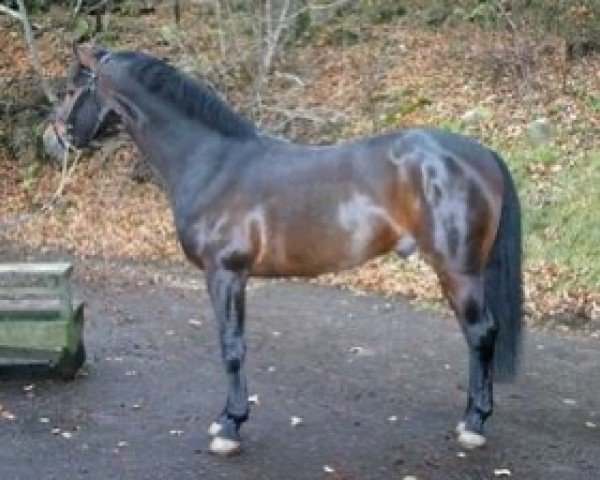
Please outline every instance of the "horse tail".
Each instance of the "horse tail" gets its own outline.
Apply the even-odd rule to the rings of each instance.
[[[494,357],[494,371],[496,379],[508,381],[514,378],[518,370],[521,346],[523,303],[521,262],[522,258],[521,217],[520,204],[514,182],[506,164],[496,152],[492,153],[502,173],[504,185],[501,213],[498,230],[484,273],[484,300],[487,310],[491,313],[498,328]]]

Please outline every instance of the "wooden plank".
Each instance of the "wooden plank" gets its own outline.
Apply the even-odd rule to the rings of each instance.
[[[15,274],[46,275],[64,277],[66,278],[70,276],[73,268],[72,264],[67,262],[59,262],[55,263],[0,263],[0,275],[5,274]]]
[[[56,298],[62,294],[63,290],[62,288],[52,287],[49,286],[45,287],[31,287],[12,286],[8,287],[0,287],[0,300],[7,299],[13,299],[33,297]]]
[[[66,342],[65,346],[68,353],[75,355],[80,345],[83,345],[84,312],[84,306],[82,302],[76,306],[73,313],[73,317],[68,321],[66,326],[67,334]]]
[[[64,311],[62,303],[60,298],[41,298],[28,299],[20,298],[18,299],[0,299],[0,319],[5,320],[13,317],[22,319],[29,315],[36,318],[41,317],[45,317],[54,318],[69,313]]]
[[[59,360],[66,351],[75,354],[82,341],[83,331],[83,308],[82,303],[72,299],[71,287],[68,280],[72,270],[72,264],[65,262],[55,263],[8,263],[0,264],[0,290],[0,364],[19,359],[19,362],[29,359],[28,363],[41,361],[53,363]]]
[[[0,324],[0,357],[5,356],[10,356],[9,353],[18,350],[45,351],[51,351],[60,352],[66,345],[69,326],[66,321],[50,321],[46,322],[32,321],[17,321],[13,322],[3,321]]]
[[[8,367],[8,368],[22,366],[48,366],[52,363],[57,361],[60,357],[60,354],[56,352],[49,352],[38,351],[32,352],[19,349],[12,349],[10,352],[6,351],[7,356],[0,357],[0,369]]]

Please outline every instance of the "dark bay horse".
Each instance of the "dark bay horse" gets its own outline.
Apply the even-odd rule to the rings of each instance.
[[[249,415],[247,380],[244,371],[246,344],[244,336],[245,285],[250,276],[309,276],[353,266],[392,250],[405,257],[416,249],[436,271],[444,293],[457,316],[469,348],[469,384],[466,410],[457,428],[458,439],[466,448],[484,445],[483,424],[492,412],[492,376],[510,378],[517,372],[522,316],[520,208],[515,186],[505,164],[496,153],[465,136],[427,129],[410,129],[334,146],[301,146],[261,133],[253,124],[242,118],[208,89],[191,80],[163,62],[146,54],[130,52],[113,53],[80,47],[69,75],[69,88],[63,104],[57,108],[46,140],[59,148],[82,148],[90,142],[107,112],[116,112],[135,143],[164,179],[173,211],[179,240],[188,259],[205,271],[207,287],[217,320],[228,389],[225,408],[210,429],[212,452],[228,454],[239,450],[239,428]]]

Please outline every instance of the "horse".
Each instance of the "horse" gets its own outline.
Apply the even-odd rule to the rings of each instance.
[[[521,212],[516,187],[509,171],[499,154],[466,136],[428,128],[411,128],[334,145],[316,146],[302,145],[265,133],[227,104],[215,92],[151,55],[130,51],[115,52],[82,46],[75,47],[74,60],[69,70],[66,95],[49,122],[46,142],[59,150],[84,148],[90,143],[108,112],[115,112],[143,155],[150,161],[164,182],[173,213],[178,240],[187,259],[204,271],[207,289],[218,327],[221,353],[228,386],[225,407],[209,428],[211,452],[226,455],[240,451],[240,428],[249,416],[248,386],[245,371],[245,288],[249,277],[306,277],[356,266],[378,255],[396,251],[403,258],[416,251],[434,268],[444,295],[455,314],[468,346],[468,389],[466,409],[456,429],[458,442],[469,449],[485,445],[484,426],[493,409],[493,380],[513,380],[518,370],[522,332]]]

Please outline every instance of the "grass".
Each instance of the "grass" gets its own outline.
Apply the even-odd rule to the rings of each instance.
[[[540,148],[515,150],[507,155],[507,160],[519,185],[523,207],[523,216],[526,262],[531,263],[555,264],[560,271],[568,272],[563,281],[570,286],[600,287],[600,262],[597,255],[600,250],[600,217],[598,210],[600,199],[600,150],[588,151],[575,161],[570,161],[557,147],[548,146]]]

